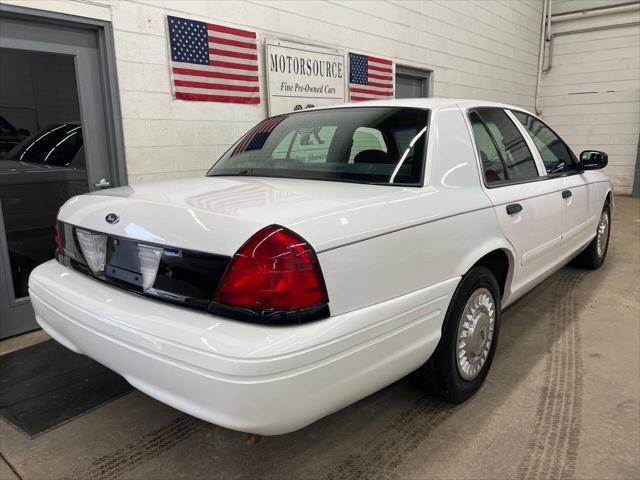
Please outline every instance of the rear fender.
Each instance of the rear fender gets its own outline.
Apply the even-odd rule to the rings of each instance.
[[[517,266],[515,250],[511,244],[503,237],[495,237],[489,239],[464,255],[459,262],[458,267],[458,272],[460,272],[460,277],[464,275],[485,256],[495,251],[501,251],[506,254],[508,261],[508,272],[505,280],[503,297],[501,303],[504,305],[508,303],[511,292],[511,286],[513,277]]]

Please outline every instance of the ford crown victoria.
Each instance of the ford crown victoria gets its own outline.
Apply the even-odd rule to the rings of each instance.
[[[448,402],[463,402],[476,392],[486,378],[497,347],[502,310],[570,260],[592,269],[601,265],[607,252],[613,204],[611,183],[599,170],[608,164],[605,152],[585,151],[577,158],[561,138],[540,119],[517,107],[481,101],[428,99],[363,102],[276,116],[260,122],[227,151],[203,177],[109,189],[71,198],[61,209],[57,218],[56,257],[31,273],[29,289],[38,322],[54,339],[118,372],[141,391],[184,412],[225,427],[258,434],[280,434],[296,430],[416,371],[430,390]]]

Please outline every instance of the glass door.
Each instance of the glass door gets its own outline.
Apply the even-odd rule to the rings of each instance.
[[[29,274],[38,265],[53,258],[55,218],[60,207],[69,197],[96,189],[95,184],[110,177],[110,165],[106,143],[98,128],[105,120],[93,84],[99,75],[95,34],[89,31],[72,31],[66,27],[27,22],[21,19],[1,18],[0,26],[0,339],[38,328],[29,300],[28,283]]]

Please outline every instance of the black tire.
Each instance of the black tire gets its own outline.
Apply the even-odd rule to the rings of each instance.
[[[611,211],[608,202],[604,207],[601,213],[607,215],[608,227],[606,234],[606,243],[601,255],[598,252],[598,231],[600,224],[600,219],[596,228],[596,235],[587,247],[572,261],[572,265],[578,267],[588,269],[597,269],[603,264],[608,250],[611,228]]]
[[[489,371],[497,346],[501,315],[500,306],[500,292],[498,284],[491,270],[483,266],[479,266],[471,269],[463,278],[455,291],[446,314],[443,327],[443,335],[433,355],[417,372],[421,382],[428,391],[443,400],[450,403],[461,403],[468,399],[480,389]],[[459,327],[462,321],[462,316],[466,306],[473,293],[480,288],[485,288],[490,292],[495,308],[495,319],[492,343],[486,360],[475,378],[466,381],[459,372],[456,356],[456,349]]]

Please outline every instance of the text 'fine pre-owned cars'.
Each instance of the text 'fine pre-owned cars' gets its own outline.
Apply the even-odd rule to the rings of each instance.
[[[449,402],[461,402],[473,395],[485,380],[496,350],[502,310],[571,259],[588,268],[598,268],[606,256],[613,208],[612,186],[600,169],[607,165],[606,153],[586,150],[577,158],[557,134],[536,117],[519,108],[487,102],[428,99],[367,102],[282,115],[266,119],[249,131],[218,160],[204,177],[110,189],[73,197],[62,206],[57,219],[56,258],[34,269],[28,286],[38,322],[56,340],[120,373],[136,388],[178,409],[215,424],[260,435],[291,432],[368,395],[414,371],[433,392]]]

